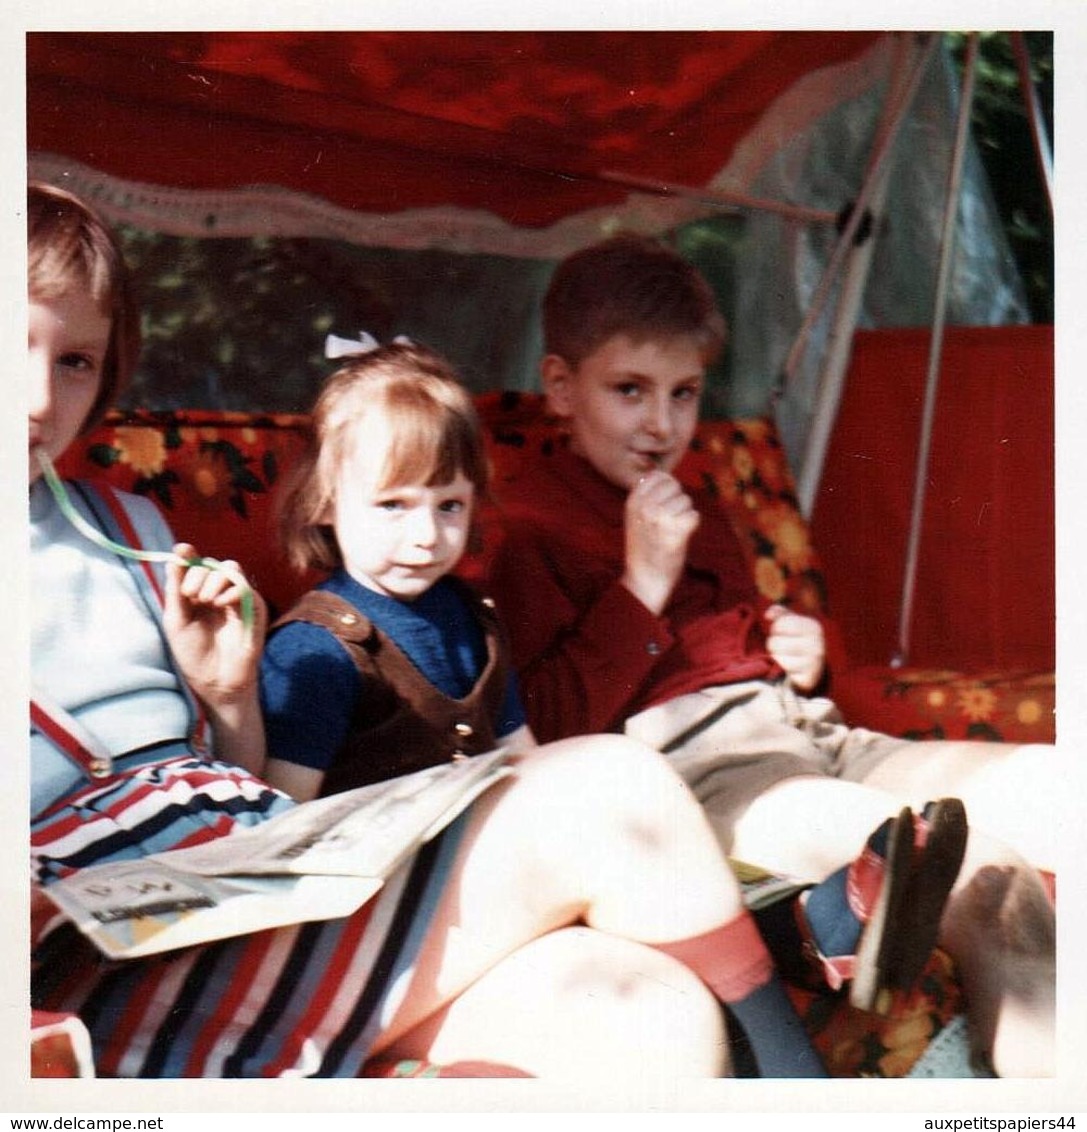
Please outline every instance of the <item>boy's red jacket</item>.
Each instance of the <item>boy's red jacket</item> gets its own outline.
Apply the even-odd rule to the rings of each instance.
[[[657,618],[618,581],[624,566],[624,491],[605,480],[582,458],[562,450],[538,460],[514,480],[496,488],[495,499],[502,516],[500,542],[490,560],[488,582],[509,635],[529,722],[541,743],[578,734],[620,730],[626,717],[658,702],[711,685],[777,676],[781,670],[766,652],[761,615],[767,604],[759,595],[728,516],[708,493],[691,493],[702,519],[689,544],[687,565],[663,616]]]

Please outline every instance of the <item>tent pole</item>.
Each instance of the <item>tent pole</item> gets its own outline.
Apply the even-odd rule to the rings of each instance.
[[[851,351],[853,333],[865,290],[875,245],[874,232],[854,249],[850,256],[814,397],[814,411],[806,436],[797,474],[798,503],[802,514],[807,520],[811,518],[828,448],[842,397],[845,375]],[[875,218],[881,215],[888,187],[888,180],[885,172],[873,196],[869,210]]]
[[[967,145],[979,40],[977,31],[968,36],[964,65],[963,87],[961,92],[954,146],[946,196],[939,268],[917,463],[899,618],[897,651],[891,660],[892,667],[900,667],[908,662],[920,540],[922,529],[929,461],[950,280],[962,176]]]
[[[869,202],[911,107],[922,77],[939,39],[934,33],[924,33],[925,49],[918,59],[911,75],[896,118],[871,154],[868,174],[855,201],[814,294],[811,303],[785,362],[775,390],[775,398],[780,397],[798,365],[811,333],[822,312],[842,264],[854,242],[862,221],[868,212]]]
[[[828,447],[841,400],[855,326],[864,294],[876,240],[873,232],[852,250],[814,399],[814,413],[805,441],[804,452],[797,470],[797,485],[799,506],[805,518],[811,517]],[[892,84],[888,92],[876,137],[876,143],[895,129],[898,116],[909,108],[906,99],[909,86],[909,42],[898,54]],[[890,164],[879,173],[879,181],[873,188],[869,211],[878,219],[882,214],[890,179]]]
[[[629,188],[667,196],[676,196],[733,212],[760,211],[774,213],[789,219],[807,223],[835,224],[838,219],[837,214],[831,211],[760,198],[736,192],[714,188],[696,188],[669,181],[648,178],[612,171],[602,171],[597,175],[600,179]]]
[[[1041,107],[1030,71],[1030,57],[1024,34],[1020,32],[1011,32],[1010,38],[1017,65],[1021,92],[1027,110],[1040,176],[1045,189],[1051,215],[1053,208],[1053,167],[1052,156]]]

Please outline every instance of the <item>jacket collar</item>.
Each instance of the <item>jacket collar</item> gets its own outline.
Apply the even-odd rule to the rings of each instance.
[[[588,460],[564,446],[548,458],[548,465],[552,475],[561,481],[571,493],[605,523],[610,526],[621,528],[624,523],[624,513],[627,491],[615,485],[601,475]]]

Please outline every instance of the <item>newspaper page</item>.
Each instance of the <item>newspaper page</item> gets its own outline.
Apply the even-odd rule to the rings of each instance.
[[[511,772],[505,763],[509,753],[500,750],[299,805],[256,827],[241,829],[204,845],[87,868],[44,889],[48,897],[110,958],[135,957],[288,924],[348,916],[373,896],[402,861],[451,822],[492,784]]]
[[[762,867],[730,857],[728,862],[740,886],[745,906],[751,911],[762,909],[801,892],[810,885],[798,879],[769,872]]]

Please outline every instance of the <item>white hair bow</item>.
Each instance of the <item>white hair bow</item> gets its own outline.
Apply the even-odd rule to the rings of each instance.
[[[324,352],[326,359],[336,359],[344,357],[364,355],[380,348],[382,343],[365,331],[360,331],[357,339],[346,339],[333,334],[328,334],[325,341]],[[411,339],[403,335],[398,335],[392,340],[393,344],[412,345]]]

